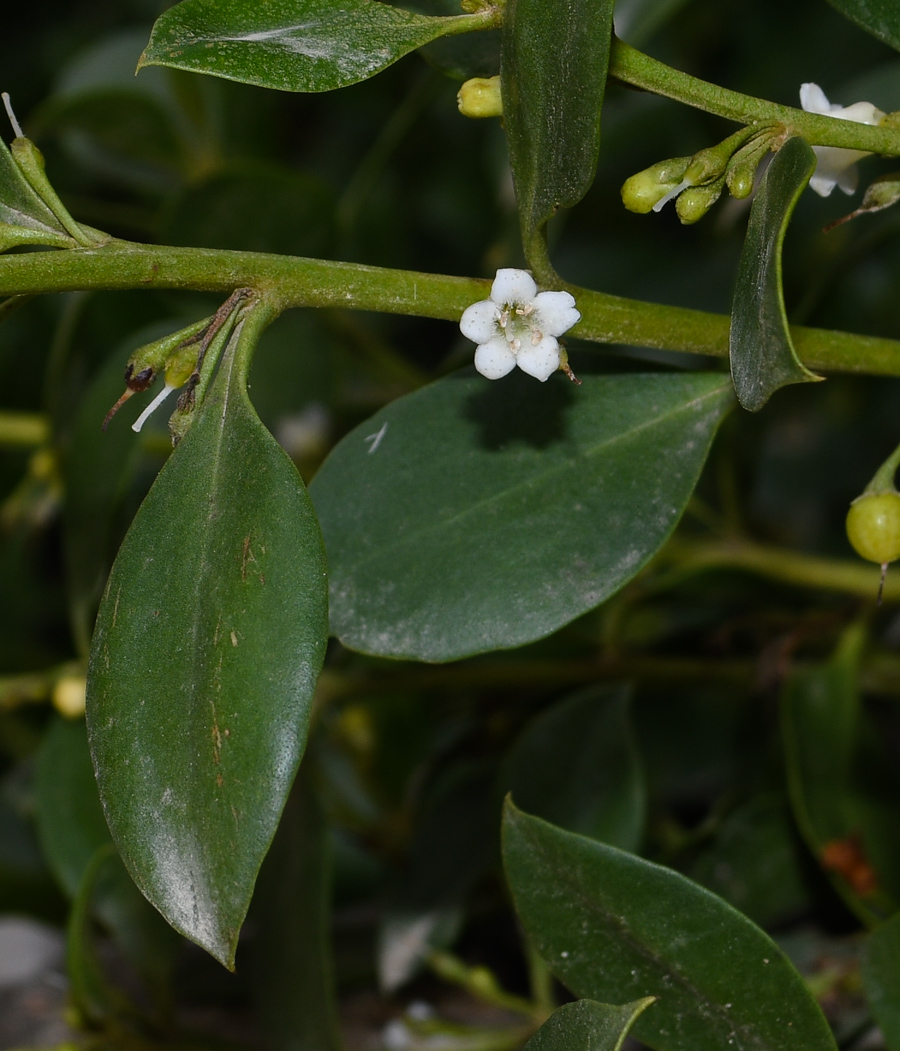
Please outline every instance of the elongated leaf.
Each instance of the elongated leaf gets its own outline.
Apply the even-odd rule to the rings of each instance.
[[[85,871],[98,849],[111,843],[108,827],[104,819],[91,764],[84,722],[60,719],[54,721],[45,737],[38,755],[36,786],[37,820],[42,847],[55,876],[68,895],[74,897],[82,881]]]
[[[167,984],[181,941],[138,891],[115,852],[102,811],[83,722],[57,719],[49,730],[39,751],[36,786],[38,827],[44,851],[61,886],[71,898],[77,898],[88,880],[90,909],[105,925],[160,1003],[165,997]],[[100,854],[108,859],[89,877],[85,874]]]
[[[755,922],[763,926],[770,926],[808,911],[812,900],[806,877],[805,850],[793,820],[785,792],[768,792],[756,796],[730,814],[717,830],[715,838],[697,858],[690,871],[692,878],[725,899]]]
[[[738,271],[731,319],[730,350],[731,371],[738,399],[744,408],[754,412],[761,409],[775,391],[784,385],[821,379],[799,361],[791,338],[783,301],[781,252],[785,233],[795,206],[815,168],[815,154],[803,139],[796,137],[788,140],[771,161],[754,200]]]
[[[72,246],[73,242],[57,218],[24,177],[5,142],[0,137],[0,252],[17,244],[32,243],[62,247]]]
[[[532,721],[514,745],[504,769],[505,786],[525,809],[559,826],[627,850],[636,850],[643,833],[646,805],[645,787],[628,714],[631,692],[626,686],[591,688],[561,702]]]
[[[526,254],[530,249],[536,232],[560,206],[571,207],[584,196],[594,179],[600,140],[600,113],[605,87],[611,39],[613,0],[507,0],[504,14],[501,72],[505,123]]]
[[[731,403],[727,382],[718,374],[673,374],[586,376],[580,389],[557,381],[542,385],[518,372],[493,385],[466,371],[397,400],[348,435],[330,455],[311,487],[328,549],[331,583],[332,629],[349,647],[372,653],[442,661],[540,639],[607,598],[641,569],[671,533],[692,491],[717,424]]]
[[[532,942],[557,976],[577,995],[608,1002],[623,1002],[656,995],[660,1001],[635,1022],[634,1036],[658,1051],[718,1051],[729,1046],[764,1051],[836,1051],[828,1024],[793,965],[768,936],[725,902],[677,873],[593,840],[560,830],[507,804],[503,825],[504,862],[516,909]]]
[[[337,1051],[341,1046],[337,1028],[336,996],[330,943],[331,921],[331,857],[328,828],[305,762],[295,783],[270,852],[262,868],[253,907],[256,929],[255,943],[254,992],[271,1051]]]
[[[233,338],[215,380],[187,434],[161,472],[128,533],[112,571],[98,617],[89,669],[88,722],[92,751],[107,819],[121,854],[139,887],[171,924],[229,966],[259,866],[271,840],[305,744],[310,704],[327,637],[323,547],[312,510],[296,469],[257,419],[246,393],[247,350],[256,333],[241,332]]]
[[[885,758],[871,754],[864,756],[858,676],[860,650],[866,638],[862,625],[854,625],[846,634],[833,658],[828,663],[793,674],[785,685],[781,708],[785,759],[792,806],[803,838],[847,903],[866,923],[876,921],[891,905],[884,900],[885,886],[897,893],[896,813],[887,801],[896,798],[896,786],[879,785],[873,793],[864,783],[876,779]]]
[[[525,1046],[525,1051],[619,1051],[636,1018],[655,1002],[652,996],[631,1003],[616,1005],[607,1004],[585,999],[564,1005],[554,1012],[528,1042]]]
[[[163,65],[276,89],[307,92],[326,91],[359,82],[377,73],[411,51],[455,29],[458,19],[422,16],[373,0],[184,0],[159,17],[138,66]]]
[[[900,8],[895,0],[829,0],[832,6],[849,19],[879,39],[900,51]]]
[[[894,1051],[900,1050],[900,999],[897,992],[900,987],[900,915],[896,915],[872,932],[864,943],[861,958],[861,974],[867,998],[873,1015],[881,1030],[888,1048]]]

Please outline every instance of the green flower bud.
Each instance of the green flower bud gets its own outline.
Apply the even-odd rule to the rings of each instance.
[[[503,108],[500,80],[499,75],[489,78],[473,78],[465,82],[460,89],[457,96],[459,110],[465,116],[472,118],[485,118],[502,116]]]
[[[622,186],[621,193],[623,203],[628,210],[641,214],[649,213],[664,198],[684,181],[684,175],[691,158],[681,157],[664,160],[630,177]]]
[[[713,183],[703,186],[695,186],[685,189],[676,200],[676,211],[682,224],[688,225],[696,222],[705,215],[721,194],[725,179],[720,179]]]
[[[737,199],[742,200],[750,196],[754,187],[755,173],[757,165],[754,163],[741,165],[729,170],[726,176],[726,184],[731,195]]]

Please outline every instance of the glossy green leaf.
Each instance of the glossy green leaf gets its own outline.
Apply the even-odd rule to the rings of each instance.
[[[731,372],[738,399],[744,408],[754,412],[761,409],[776,390],[788,384],[820,379],[800,362],[793,344],[785,311],[782,286],[782,244],[793,210],[815,168],[815,154],[802,138],[795,137],[788,140],[773,158],[755,196],[739,265],[732,310],[730,341]]]
[[[718,1051],[732,1046],[764,1051],[835,1051],[835,1044],[825,1018],[787,957],[763,931],[719,898],[675,872],[587,838],[565,832],[506,803],[503,827],[504,864],[517,912],[533,944],[557,976],[577,995],[615,1004],[658,995],[658,1003],[635,1022],[634,1036],[658,1051]]]
[[[367,79],[415,49],[455,29],[460,20],[419,15],[375,0],[184,0],[164,13],[157,21],[138,66],[163,65],[281,90],[311,92],[332,90]]]
[[[829,0],[829,3],[846,17],[879,39],[900,51],[900,6],[896,0]]]
[[[531,256],[535,235],[559,207],[570,207],[582,199],[594,180],[600,141],[600,115],[607,75],[612,28],[613,0],[507,0],[504,13],[501,72],[505,125],[526,253]]]
[[[556,1010],[527,1043],[523,1051],[620,1051],[627,1035],[638,1016],[654,1003],[654,997],[647,997],[631,1003],[619,1005],[613,1005],[585,999],[566,1004]]]
[[[864,942],[861,957],[861,974],[867,999],[873,1015],[883,1035],[887,1047],[892,1051],[900,1049],[900,974],[900,913],[888,920],[873,931]]]
[[[331,589],[332,630],[349,647],[376,654],[440,661],[523,644],[547,635],[605,599],[635,575],[670,535],[693,489],[715,429],[731,402],[727,381],[719,374],[586,375],[578,389],[556,376],[545,386],[518,372],[494,384],[466,370],[395,401],[343,439],[320,470],[311,488],[328,549]]]
[[[523,809],[568,830],[582,834],[627,850],[636,850],[642,837],[646,811],[646,795],[643,776],[629,717],[631,690],[625,686],[591,688],[560,702],[534,719],[515,743],[504,766],[504,785]]]
[[[0,137],[0,253],[15,245],[29,243],[61,247],[71,247],[73,242],[57,218],[24,177],[5,142]]]
[[[312,695],[324,653],[327,626],[324,554],[314,514],[296,469],[260,423],[246,395],[247,357],[263,314],[258,311],[239,323],[215,378],[186,435],[161,472],[126,537],[112,571],[98,616],[89,668],[88,722],[92,751],[107,819],[121,854],[138,886],[171,924],[229,966],[260,864],[270,843],[305,744]]]
[[[331,951],[331,854],[328,828],[307,767],[308,760],[303,765],[292,790],[271,849],[261,870],[252,911],[255,926],[253,979],[255,998],[271,1051],[338,1051],[341,1045],[337,1027],[337,1009]]]

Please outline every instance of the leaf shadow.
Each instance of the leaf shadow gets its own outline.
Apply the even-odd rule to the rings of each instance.
[[[464,416],[477,427],[479,444],[487,450],[498,451],[516,442],[538,449],[545,449],[553,444],[565,441],[568,435],[567,412],[574,402],[575,388],[560,375],[554,375],[544,384],[518,370],[498,382],[486,383],[466,399],[463,406]]]

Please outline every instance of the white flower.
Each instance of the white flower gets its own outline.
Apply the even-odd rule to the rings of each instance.
[[[856,162],[869,154],[868,152],[834,147],[813,146],[817,159],[817,166],[809,185],[819,196],[828,197],[836,184],[847,194],[852,194],[857,186],[858,174],[854,166]],[[820,87],[813,83],[803,83],[800,90],[801,105],[804,111],[820,114],[869,125],[878,125],[886,114],[870,103],[861,102],[845,107],[830,103]]]
[[[465,310],[460,321],[460,329],[463,335],[477,343],[474,363],[477,370],[488,379],[500,379],[517,365],[525,372],[544,382],[560,367],[560,350],[557,338],[579,321],[581,316],[571,295],[564,291],[538,293],[534,279],[524,270],[507,268],[498,270],[491,288],[490,299],[474,303]]]

